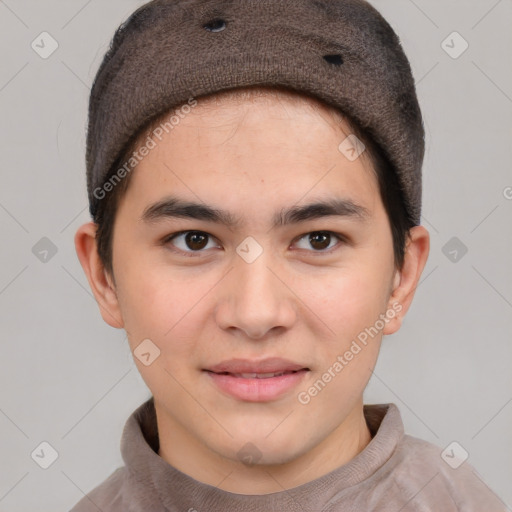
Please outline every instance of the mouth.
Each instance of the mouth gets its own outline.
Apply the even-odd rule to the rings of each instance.
[[[276,357],[270,357],[260,360],[241,359],[237,358],[223,361],[204,370],[219,374],[229,374],[239,376],[251,376],[249,378],[255,378],[256,375],[266,379],[266,376],[272,377],[278,374],[283,374],[292,373],[306,369],[309,370],[306,366],[287,359]]]
[[[207,374],[216,389],[229,397],[248,402],[265,402],[279,399],[288,393],[299,384],[310,370],[309,368],[286,360],[273,358],[257,362],[242,360],[232,360],[221,363],[203,371]]]
[[[204,370],[214,374],[218,375],[228,375],[234,377],[248,379],[266,379],[283,376],[284,375],[288,375],[293,374],[304,371],[309,371],[308,367],[303,369],[294,371],[271,372],[267,373],[256,373],[258,372],[250,373],[241,373],[219,372],[213,372],[209,370]]]

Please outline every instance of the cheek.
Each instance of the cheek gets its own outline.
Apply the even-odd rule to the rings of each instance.
[[[198,354],[202,354],[205,358],[216,356],[208,352],[215,349],[210,343],[204,343],[205,337],[215,332],[214,312],[215,302],[211,302],[222,275],[214,272],[206,272],[198,269],[196,273],[190,269],[180,271],[169,266],[145,268],[125,265],[123,270],[122,293],[120,297],[121,309],[130,346],[133,352],[142,340],[149,338],[154,342],[160,351],[157,367],[168,369],[176,377],[180,376],[185,379],[188,368],[198,360]],[[155,373],[136,361],[142,375]],[[163,373],[161,378],[168,379]]]
[[[200,279],[192,285],[190,279],[179,278],[175,272],[172,276],[156,268],[151,269],[125,268],[123,273],[122,290],[119,300],[130,347],[139,372],[149,388],[155,393],[163,390],[176,396],[181,391],[178,382],[187,382],[189,367],[193,362],[201,335],[202,324],[206,302],[201,300],[207,293],[208,289],[206,279]],[[137,358],[137,349],[148,338],[157,348],[158,357],[148,367]]]
[[[191,278],[157,268],[144,268],[132,265],[124,267],[122,275],[122,283],[120,287],[119,301],[126,328],[134,340],[141,337],[158,340],[158,344],[167,344],[174,338],[179,337],[180,333],[187,332],[190,337],[194,333],[191,329],[190,320],[194,315],[194,309],[200,309],[201,298],[207,293],[208,283],[206,279],[194,279],[191,286]]]
[[[316,412],[303,420],[307,422],[320,414],[324,415],[326,427],[333,428],[338,425],[341,417],[359,399],[369,380],[376,363],[382,339],[379,319],[386,307],[386,290],[387,282],[384,275],[377,272],[372,273],[361,267],[352,266],[332,274],[329,280],[324,282],[324,286],[309,292],[309,297],[305,302],[310,309],[316,313],[322,322],[316,325],[328,325],[325,338],[315,345],[316,365],[316,372],[309,384],[301,390],[303,394],[298,399],[301,404],[305,403]],[[325,409],[326,404],[337,404],[337,407],[330,407],[327,413]]]
[[[388,274],[383,271],[377,271],[362,264],[339,269],[322,278],[317,279],[313,288],[310,281],[305,283],[300,294],[304,302],[315,315],[325,323],[328,328],[328,338],[346,341],[353,338],[362,330],[374,324],[386,307],[387,301]]]

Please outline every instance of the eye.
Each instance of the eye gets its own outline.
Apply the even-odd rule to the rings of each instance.
[[[207,249],[220,246],[210,241],[215,237],[205,232],[193,230],[191,231],[184,231],[172,234],[166,237],[163,241],[164,246],[170,245],[171,250],[178,253],[183,253],[187,256],[195,256]],[[314,231],[301,236],[295,244],[296,245],[302,243],[303,247],[299,247],[299,249],[305,249],[309,251],[313,246],[314,252],[320,253],[333,252],[329,250],[338,245],[334,243],[336,239],[342,243],[345,242],[344,237],[335,233],[328,231]]]
[[[299,243],[305,240],[305,244],[310,246],[308,247],[298,247],[300,248],[309,250],[309,247],[312,247],[316,250],[313,252],[332,252],[325,249],[332,248],[331,243],[333,239],[337,239],[342,242],[344,242],[344,238],[332,232],[328,231],[316,231],[307,234],[301,237],[298,241]]]
[[[208,246],[208,240],[213,237],[207,233],[200,231],[184,231],[173,234],[165,238],[162,242],[166,245],[169,244],[178,248],[179,250],[174,252],[179,252],[190,253],[186,255],[193,255],[194,252],[202,252],[203,249],[212,248]]]

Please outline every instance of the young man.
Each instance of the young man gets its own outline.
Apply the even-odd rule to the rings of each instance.
[[[496,511],[505,509],[465,463],[453,469],[441,457],[441,448],[404,434],[400,413],[394,404],[363,405],[363,392],[375,366],[382,337],[397,331],[411,303],[429,252],[429,234],[421,224],[421,168],[424,150],[423,127],[409,64],[392,29],[370,5],[360,0],[274,0],[215,2],[155,0],[137,10],[117,32],[100,68],[91,93],[87,147],[87,175],[92,221],[79,229],[75,238],[77,253],[107,324],[126,330],[135,361],[153,396],[128,418],[120,446],[125,464],[75,506],[73,512],[93,511],[383,511]]]

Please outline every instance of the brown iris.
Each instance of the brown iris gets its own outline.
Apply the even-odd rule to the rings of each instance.
[[[186,234],[185,239],[187,246],[191,249],[198,250],[203,249],[207,245],[208,239],[208,235],[204,233],[196,231],[193,231]]]
[[[309,235],[309,241],[314,248],[319,250],[327,248],[329,246],[331,239],[331,235],[327,232],[316,232]]]

